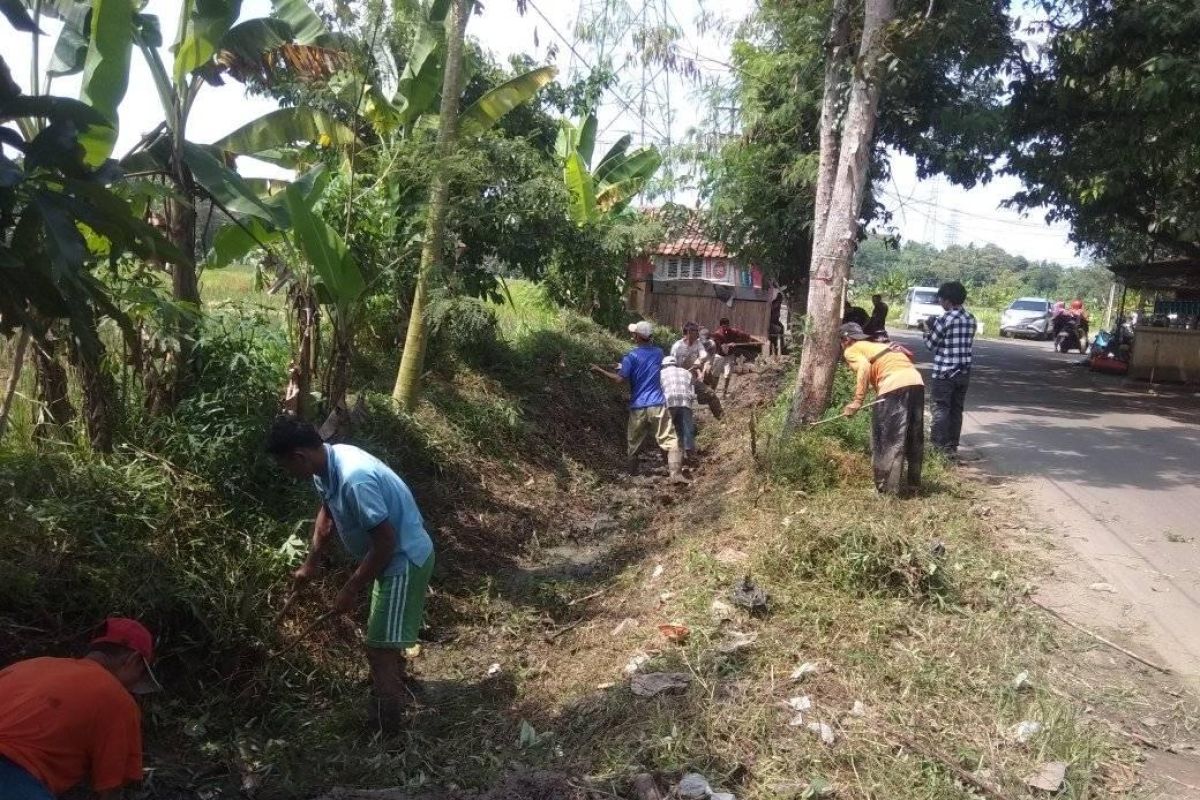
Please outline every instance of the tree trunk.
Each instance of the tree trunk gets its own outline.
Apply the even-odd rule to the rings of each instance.
[[[117,401],[116,396],[116,385],[112,375],[105,371],[102,363],[104,352],[104,345],[99,343],[97,351],[89,355],[72,344],[71,358],[78,375],[83,397],[84,420],[91,446],[96,452],[107,453],[112,451],[115,437]]]
[[[174,188],[181,198],[173,197],[167,200],[167,213],[169,237],[172,242],[187,259],[185,263],[172,264],[172,296],[175,301],[191,304],[197,313],[201,310],[201,303],[197,273],[194,261],[197,247],[196,238],[197,212],[195,206],[196,191],[194,181],[190,171],[182,161],[182,154],[177,154],[173,178]],[[177,333],[179,350],[173,378],[169,387],[164,387],[169,393],[164,399],[168,407],[173,406],[183,393],[192,371],[192,317],[186,314],[181,317]]]
[[[58,341],[52,332],[47,332],[34,342],[33,354],[36,371],[38,404],[34,416],[34,439],[45,439],[59,432],[77,415],[69,397],[67,372],[58,359]]]
[[[822,235],[814,240],[814,256],[810,271],[807,331],[786,431],[821,415],[828,406],[840,353],[838,331],[843,312],[842,292],[849,278],[851,260],[856,244],[862,203],[873,142],[881,90],[881,57],[885,51],[886,28],[895,15],[894,0],[867,0],[858,60],[851,85],[851,92],[839,142],[836,177],[830,197]]]
[[[456,149],[465,29],[473,0],[452,0],[447,36],[446,68],[444,73],[437,144],[438,163],[435,169],[420,267],[413,296],[403,352],[392,397],[403,410],[411,410],[417,401],[427,341],[425,310],[429,285],[441,267],[444,249],[445,223],[449,199],[449,184],[446,163]]]
[[[826,58],[823,99],[820,120],[819,143],[819,169],[815,199],[812,238],[815,248],[823,236],[838,167],[840,143],[838,119],[838,107],[844,97],[849,68],[846,57],[849,52],[850,22],[850,0],[835,0],[831,13],[830,28],[825,46]]]
[[[283,407],[285,411],[304,418],[309,411],[313,376],[316,368],[315,352],[317,331],[319,327],[319,315],[317,299],[312,289],[294,285],[289,294],[297,328],[297,349],[289,370],[289,379],[284,398]]]
[[[12,357],[9,376],[0,410],[0,439],[2,439],[7,425],[25,361],[25,357],[30,338],[30,333],[28,329],[23,327],[18,337]]]
[[[344,320],[340,319],[334,314],[331,334],[330,357],[326,380],[323,388],[328,410],[345,409],[345,400],[349,389],[350,367],[354,335],[352,327]]]

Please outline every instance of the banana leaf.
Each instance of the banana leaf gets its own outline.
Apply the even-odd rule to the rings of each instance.
[[[513,109],[528,102],[537,95],[542,88],[553,79],[557,71],[554,66],[546,66],[528,72],[512,79],[486,93],[460,115],[460,136],[476,136],[487,130]],[[595,128],[593,124],[592,129],[593,143]]]

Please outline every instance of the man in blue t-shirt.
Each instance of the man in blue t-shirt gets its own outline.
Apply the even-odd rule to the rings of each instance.
[[[387,735],[398,733],[408,692],[405,687],[405,650],[415,644],[422,624],[426,593],[434,563],[433,545],[410,489],[394,471],[369,453],[347,444],[326,445],[312,425],[293,416],[281,416],[274,422],[265,447],[284,471],[298,478],[311,478],[321,502],[315,519],[311,549],[303,565],[292,575],[299,586],[316,575],[335,534],[348,554],[358,563],[356,569],[334,600],[334,612],[345,614],[352,611],[366,587],[372,586],[366,645],[373,685],[370,719]]]
[[[642,321],[628,326],[636,347],[622,359],[617,372],[613,373],[594,367],[595,371],[613,381],[628,383],[631,388],[630,413],[627,428],[627,455],[631,472],[637,472],[637,455],[648,436],[653,435],[659,446],[666,452],[670,476],[673,481],[684,481],[682,470],[683,454],[673,427],[660,381],[660,372],[664,352],[650,340],[654,331],[650,322]]]

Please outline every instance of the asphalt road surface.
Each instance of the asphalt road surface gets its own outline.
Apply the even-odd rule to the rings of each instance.
[[[980,459],[975,466],[986,474],[1008,475],[1017,483],[1017,499],[1055,542],[1067,573],[1074,566],[1082,576],[1073,587],[1059,586],[1051,603],[1067,617],[1120,640],[1168,665],[1193,685],[1200,680],[1200,398],[1193,388],[1157,386],[1094,373],[1078,365],[1079,355],[1054,353],[1047,342],[977,340],[962,441],[964,452]],[[913,341],[913,349],[922,355],[927,351]]]

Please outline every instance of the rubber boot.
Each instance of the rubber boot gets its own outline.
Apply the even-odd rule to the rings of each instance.
[[[683,457],[683,451],[679,448],[674,448],[667,452],[669,479],[672,483],[681,484],[689,483],[682,473]]]

